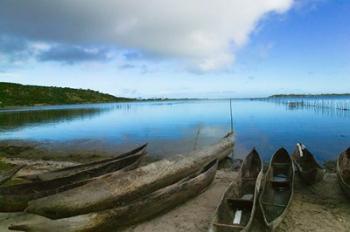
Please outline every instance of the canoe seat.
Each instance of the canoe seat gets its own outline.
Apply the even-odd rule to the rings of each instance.
[[[228,205],[232,208],[245,209],[254,207],[253,206],[253,200],[251,199],[229,199],[231,198],[227,199],[227,201]]]
[[[290,163],[283,163],[279,162],[275,162],[271,164],[273,165],[271,166],[276,167],[289,167],[290,165]]]
[[[245,226],[237,224],[225,224],[217,223],[213,223],[214,226],[219,227],[234,228],[241,229],[245,228]]]
[[[252,194],[245,194],[239,199],[246,200],[253,200],[254,195]]]
[[[279,175],[273,176],[272,180],[270,181],[273,187],[278,188],[284,188],[289,187],[290,182],[289,181],[288,177],[286,175],[280,174]]]
[[[277,182],[288,182],[288,176],[284,174],[280,174],[276,175],[272,177],[272,181]]]
[[[278,207],[285,207],[288,205],[274,203],[272,202],[262,202],[263,205],[273,206]]]

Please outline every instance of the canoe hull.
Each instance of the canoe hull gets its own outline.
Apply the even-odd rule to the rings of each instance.
[[[109,172],[113,172],[115,176],[129,170],[135,169],[140,163],[145,155],[145,151],[140,151],[140,152],[105,165],[100,167],[105,169],[100,169],[95,172],[87,171],[71,176],[45,181],[36,182],[3,187],[0,187],[0,212],[14,212],[23,211],[28,205],[29,201],[66,191],[86,184],[92,181],[99,176]]]
[[[231,154],[233,147],[232,137],[226,137],[220,142],[205,149],[192,152],[191,154],[179,160],[161,160],[139,168],[125,174],[117,178],[112,175],[106,178],[92,181],[86,185],[69,190],[61,193],[31,201],[28,205],[27,212],[33,213],[56,219],[82,214],[99,211],[111,208],[111,205],[116,206],[124,204],[140,197],[146,195],[159,189],[172,184],[187,176],[197,172],[202,166],[216,159],[222,159]],[[89,193],[94,192],[94,194]]]
[[[0,176],[0,185],[4,183],[8,180],[10,179],[19,171],[24,167],[25,167],[25,165],[22,165],[15,167],[10,170],[7,172],[1,175]]]
[[[349,181],[350,171],[349,173],[350,167],[350,148],[348,148],[348,149],[339,155],[337,162],[336,170],[337,172],[338,181],[341,188],[347,197],[350,198],[350,185]]]
[[[198,195],[207,189],[215,177],[217,166],[217,161],[214,161],[206,166],[201,172],[185,178],[174,184],[158,190],[127,205],[95,213],[88,214],[56,220],[44,219],[38,223],[32,224],[16,225],[9,227],[12,229],[24,231],[31,231],[42,232],[46,231],[57,232],[61,231],[70,232],[94,232],[113,231],[121,229],[133,224],[149,219],[157,215],[168,211],[182,203]]]
[[[315,169],[308,171],[299,171],[297,168],[299,175],[304,182],[305,183],[309,185],[311,185],[319,182],[323,180],[325,174],[325,170]]]
[[[294,192],[294,176],[295,171],[294,164],[290,157],[288,153],[285,149],[281,148],[274,155],[271,159],[269,166],[264,179],[263,188],[260,195],[259,200],[259,204],[266,227],[271,231],[273,231],[277,228],[284,218],[287,213],[293,198]],[[278,179],[280,175],[281,176],[286,176],[285,180],[282,181]]]
[[[248,155],[243,162],[238,176],[238,180],[231,183],[229,187],[224,194],[215,212],[213,219],[209,228],[209,232],[225,232],[248,231],[250,230],[255,213],[257,205],[257,201],[260,189],[263,176],[263,163],[258,153],[253,149]],[[241,207],[242,213],[243,211],[242,217],[243,225],[233,225],[233,219],[234,217],[233,212],[236,205],[230,205],[229,202],[230,199],[240,199],[243,194],[247,195],[251,194],[253,196],[252,203],[252,207],[247,210]]]
[[[297,146],[295,150],[292,155],[292,159],[294,163],[299,175],[305,184],[311,185],[321,181],[324,177],[325,173],[325,169],[321,167],[318,162],[315,158],[313,154],[307,149],[305,147],[303,144],[297,144]]]
[[[105,168],[106,164],[110,163],[117,160],[125,158],[132,155],[141,153],[145,152],[147,145],[148,144],[144,144],[132,150],[115,156],[116,157],[101,160],[88,163],[81,164],[55,170],[43,173],[33,175],[21,176],[21,178],[26,179],[33,181],[46,181],[55,179],[59,178],[63,178],[69,176],[75,175],[80,173]]]

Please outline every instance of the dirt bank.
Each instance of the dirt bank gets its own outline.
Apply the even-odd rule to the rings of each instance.
[[[322,182],[311,187],[304,186],[297,177],[295,185],[295,196],[292,204],[285,219],[277,230],[282,232],[321,231],[350,231],[350,201],[345,198],[338,185],[335,173],[328,173]],[[130,232],[186,232],[184,231],[202,232],[207,231],[212,215],[223,193],[231,181],[236,178],[237,172],[220,170],[217,173],[215,180],[206,192],[169,212],[146,222],[130,227],[125,231]],[[20,222],[36,220],[39,216],[18,213],[16,214],[0,214],[0,231],[8,231],[6,228],[11,224]],[[264,231],[259,216],[254,220],[256,221],[252,231],[256,232],[260,231]]]

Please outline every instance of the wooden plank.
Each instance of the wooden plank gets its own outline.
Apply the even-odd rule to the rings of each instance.
[[[236,228],[241,228],[242,229],[246,226],[239,225],[235,225],[231,224],[233,225],[225,224],[217,223],[213,223],[213,225],[220,227]]]
[[[279,207],[287,207],[287,205],[279,204],[268,202],[262,202],[262,204],[267,205],[269,205]]]

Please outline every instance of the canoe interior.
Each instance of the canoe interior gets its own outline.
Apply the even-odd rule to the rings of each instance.
[[[92,165],[108,163],[111,161],[119,159],[124,158],[131,155],[139,152],[145,149],[147,145],[147,143],[146,143],[134,149],[124,153],[118,155],[114,157],[101,160],[78,165],[68,167],[55,170],[51,171],[54,172],[66,171],[68,170],[77,169],[85,167],[88,167]]]
[[[17,166],[4,173],[0,173],[0,185],[4,183],[10,179],[20,170],[24,167],[26,166],[24,165],[20,165],[18,166]]]
[[[288,206],[293,192],[293,183],[294,175],[293,164],[291,159],[287,151],[282,148],[275,153],[271,160],[270,165],[266,174],[265,181],[265,186],[261,196],[260,197],[260,203],[262,210],[264,216],[267,223],[271,223],[275,220],[282,216],[285,210]]]
[[[134,164],[136,162],[143,156],[143,153],[139,153],[134,155],[133,155],[116,160],[106,164],[99,168],[84,171],[70,176],[44,181],[40,181],[36,182],[19,184],[0,187],[0,194],[22,195],[25,194],[36,194],[42,191],[48,191],[52,189],[61,188],[66,185],[69,185],[80,182],[84,180],[92,178],[108,173],[120,170]]]
[[[339,171],[344,182],[350,187],[350,148],[347,149],[347,150],[340,155],[338,163],[339,167]]]
[[[239,174],[238,182],[230,185],[223,198],[217,210],[217,214],[212,226],[214,227],[213,231],[218,231],[222,232],[231,231],[240,231],[250,223],[253,216],[253,212],[256,198],[258,193],[258,189],[260,185],[263,167],[263,163],[255,149],[248,154],[248,155],[243,162]],[[238,221],[234,222],[235,216]]]
[[[120,154],[112,158],[105,159],[78,165],[76,165],[47,172],[39,174],[25,176],[21,176],[21,178],[26,179],[33,181],[39,181],[50,180],[58,178],[60,178],[72,175],[78,173],[91,170],[95,168],[99,168],[103,167],[107,164],[111,163],[111,162],[123,159],[135,154],[137,154],[144,151],[147,145],[148,144],[144,144],[144,145],[138,147],[132,150],[125,153]]]

